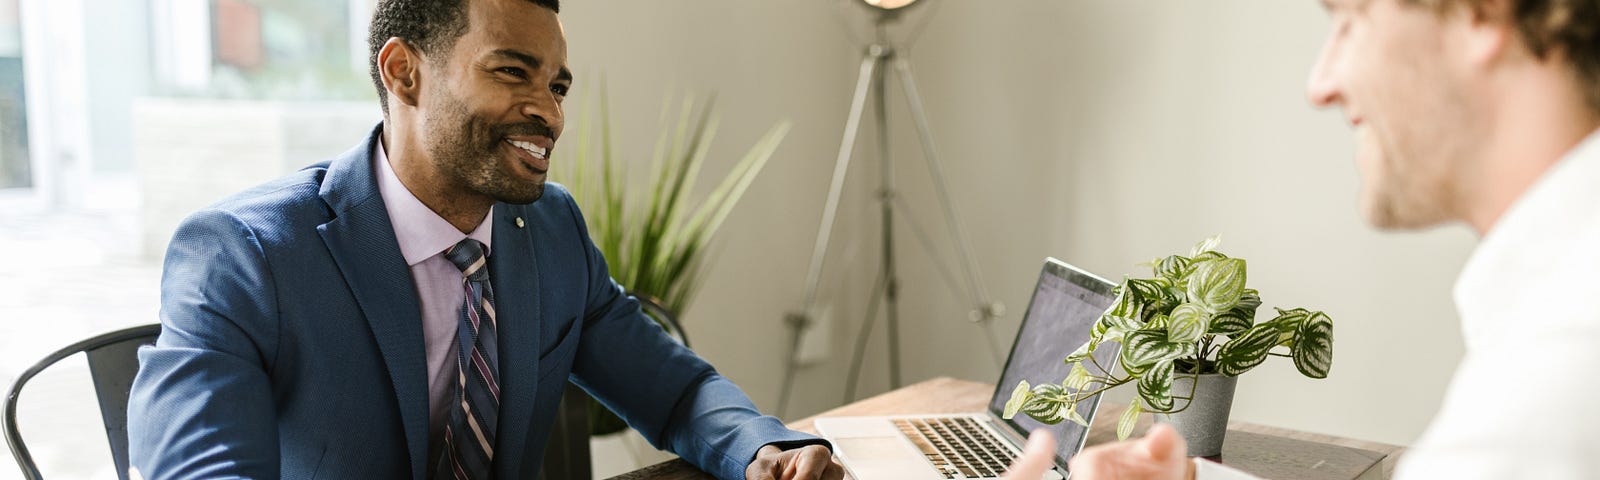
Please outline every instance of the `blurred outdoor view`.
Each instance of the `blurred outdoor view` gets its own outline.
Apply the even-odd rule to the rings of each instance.
[[[156,321],[161,256],[173,227],[185,215],[227,194],[344,151],[363,137],[380,117],[366,64],[366,24],[373,0],[0,0],[0,250],[8,253],[0,258],[0,385],[8,387],[29,366],[59,348],[100,333]],[[30,382],[19,399],[19,426],[45,476],[53,478],[116,478],[83,358],[70,357]],[[22,477],[8,456],[0,465],[0,480]]]

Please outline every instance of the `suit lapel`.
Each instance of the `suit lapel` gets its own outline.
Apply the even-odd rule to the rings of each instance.
[[[425,357],[419,303],[409,269],[400,251],[387,210],[378,191],[370,154],[381,130],[381,124],[365,145],[345,154],[330,164],[320,194],[333,212],[333,220],[318,227],[318,231],[331,253],[370,327],[389,373],[397,400],[414,478],[423,479],[428,436],[428,404]]]
[[[526,207],[499,203],[495,208],[495,222],[490,258],[491,280],[496,296],[497,332],[500,336],[499,361],[502,391],[498,431],[503,433],[497,438],[495,469],[499,478],[518,478],[530,476],[520,471],[526,459],[520,458],[527,447],[527,434],[533,413],[538,406],[534,404],[539,382],[538,365],[542,319],[539,300],[540,280],[531,232],[516,223]]]

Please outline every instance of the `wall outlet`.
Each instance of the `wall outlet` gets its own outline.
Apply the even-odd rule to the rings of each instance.
[[[810,321],[806,328],[800,332],[800,340],[795,353],[795,363],[799,366],[806,366],[823,362],[832,357],[833,331],[833,322],[831,314],[831,305],[818,305],[808,313]]]

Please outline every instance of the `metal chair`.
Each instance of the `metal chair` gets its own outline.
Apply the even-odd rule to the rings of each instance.
[[[12,386],[8,394],[3,415],[6,440],[26,479],[41,480],[42,476],[27,449],[16,424],[16,407],[22,389],[30,379],[66,357],[79,353],[86,354],[119,479],[127,480],[128,465],[126,424],[129,390],[138,370],[137,348],[154,342],[161,330],[158,323],[107,333],[76,343],[51,354],[25,371]],[[569,384],[563,395],[545,455],[541,479],[586,479],[592,477],[591,456],[588,442],[590,434],[589,409],[590,399],[581,389]],[[688,347],[689,339],[673,313],[652,297],[640,295],[638,299],[644,311],[659,322],[674,339]]]
[[[677,318],[675,313],[671,311],[657,298],[650,296],[629,291],[629,295],[633,295],[638,301],[643,312],[656,320],[665,330],[668,335],[686,347],[690,347],[690,343],[686,333]]]
[[[42,477],[25,444],[16,423],[17,402],[23,388],[30,379],[64,358],[80,353],[86,354],[118,477],[127,480],[128,462],[128,443],[126,427],[129,390],[138,370],[137,348],[153,343],[160,332],[160,324],[152,324],[115,331],[84,340],[52,353],[25,371],[9,389],[3,412],[5,438],[26,479],[38,480]]]
[[[592,479],[591,456],[589,445],[592,415],[613,415],[594,401],[581,389],[569,383],[564,391],[545,456],[540,478],[551,480],[562,479]],[[686,333],[674,314],[652,296],[629,292],[640,304],[642,310],[656,320],[673,338],[687,347],[689,343]]]

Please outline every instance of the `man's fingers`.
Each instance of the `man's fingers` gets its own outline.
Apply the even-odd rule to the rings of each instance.
[[[815,480],[816,473],[813,472],[814,468],[810,464],[810,458],[803,449],[789,455],[780,480]]]
[[[825,448],[820,446],[812,445],[803,448],[796,452],[792,459],[792,468],[785,470],[785,480],[821,480],[826,469],[831,462],[831,453]]]
[[[1036,480],[1042,477],[1045,471],[1053,466],[1053,457],[1056,442],[1052,435],[1047,431],[1040,429],[1031,433],[1022,454],[1007,471],[1006,480]]]
[[[845,473],[845,471],[842,465],[836,462],[832,461],[831,456],[827,467],[824,472],[823,477],[826,480],[843,480]]]
[[[748,480],[842,480],[845,473],[842,466],[832,461],[832,453],[828,448],[817,445],[811,445],[794,450],[784,451],[769,445],[760,449],[756,457],[747,468],[745,475]]]
[[[1031,433],[1024,449],[1024,456],[1041,457],[1041,456],[1047,460],[1053,455],[1056,449],[1056,441],[1053,436],[1049,431],[1040,429]]]
[[[777,480],[770,471],[760,470],[756,470],[753,465],[747,472],[746,475],[747,480]]]
[[[776,469],[781,466],[776,460],[776,455],[779,451],[776,447],[770,446],[764,446],[758,452],[756,457],[746,469],[746,476],[747,480],[778,480]]]
[[[1157,424],[1147,433],[1143,442],[1147,453],[1152,459],[1158,462],[1187,455],[1186,443],[1170,425],[1164,424]]]

